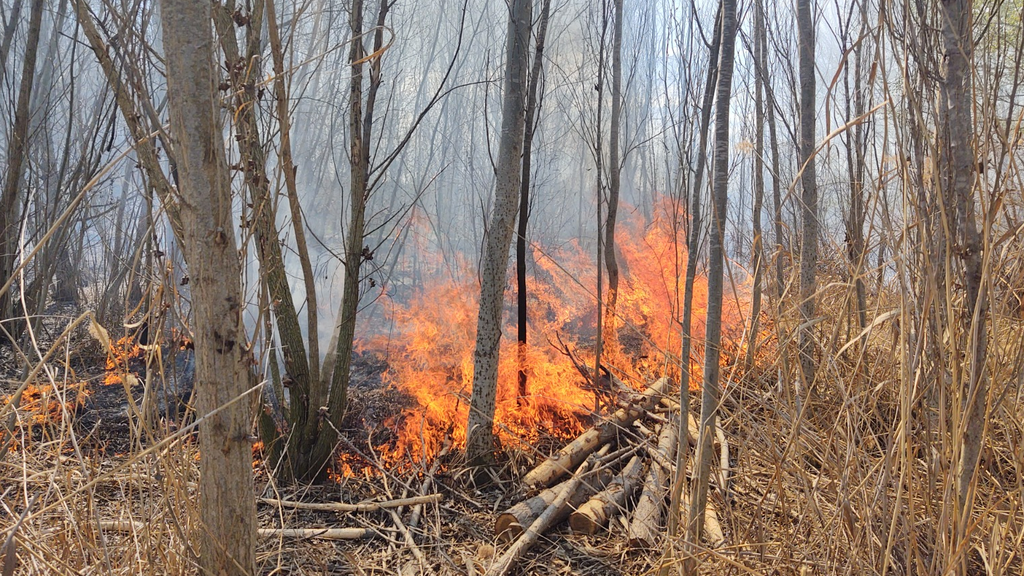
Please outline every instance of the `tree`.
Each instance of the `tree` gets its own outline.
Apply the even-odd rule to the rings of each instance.
[[[956,542],[964,547],[972,522],[973,484],[980,458],[985,435],[989,390],[989,384],[985,369],[988,341],[986,323],[989,305],[987,293],[983,287],[983,242],[977,226],[974,194],[977,165],[975,155],[972,86],[973,61],[972,0],[944,0],[940,8],[944,57],[938,104],[939,164],[943,209],[951,245],[947,249],[957,254],[963,269],[965,294],[962,325],[969,328],[965,345],[969,358],[965,358],[966,377],[961,390],[961,419],[957,423],[963,435],[957,460],[955,483],[957,501]],[[967,561],[964,554],[959,573],[966,573]]]
[[[184,228],[184,248],[188,254],[193,300],[193,332],[195,337],[197,417],[201,420],[199,436],[201,449],[200,508],[204,532],[199,563],[205,573],[247,575],[255,569],[255,506],[252,485],[252,446],[250,441],[249,378],[250,361],[242,319],[241,268],[235,242],[230,185],[219,117],[219,102],[215,95],[214,56],[209,4],[195,4],[188,0],[161,0],[161,5],[172,133],[178,160],[179,189],[183,199],[181,212]]]
[[[693,297],[700,240],[703,226],[701,212],[703,181],[706,164],[707,141],[719,70],[722,35],[722,11],[720,6],[716,18],[712,41],[709,50],[708,66],[702,100],[696,166],[693,188],[690,193],[689,226],[686,239],[687,255],[681,324],[680,402],[681,408],[676,456],[677,472],[673,482],[668,529],[670,536],[676,536],[681,520],[681,506],[686,474],[685,460],[688,452],[687,436],[692,336]]]
[[[4,278],[4,284],[14,272],[17,252],[17,234],[20,220],[17,210],[19,206],[20,186],[27,154],[30,118],[30,105],[35,77],[35,66],[38,52],[43,6],[43,0],[33,0],[30,10],[29,26],[26,49],[23,63],[13,126],[8,145],[6,175],[0,195],[0,278]],[[0,323],[15,317],[15,303],[9,290],[0,294]],[[15,339],[21,330],[14,328],[10,332]]]
[[[608,276],[608,288],[604,332],[604,345],[611,345],[613,349],[617,346],[616,325],[616,309],[620,276],[615,247],[615,232],[620,194],[622,165],[621,154],[621,122],[623,105],[622,86],[622,38],[623,0],[614,0],[615,20],[613,32],[611,106],[609,148],[609,177],[608,204],[605,231],[604,253]]]
[[[713,451],[712,441],[720,396],[719,372],[724,276],[724,237],[728,199],[729,153],[729,120],[736,28],[737,0],[722,0],[721,49],[718,66],[718,80],[716,90],[714,169],[712,184],[712,217],[709,244],[708,273],[708,300],[705,336],[705,352],[699,432],[695,464],[695,480],[690,500],[688,536],[691,543],[699,542],[704,520]]]
[[[818,230],[818,196],[815,167],[815,108],[816,92],[815,47],[812,0],[797,0],[797,24],[799,40],[800,127],[799,136],[799,155],[802,189],[801,201],[802,237],[800,256],[800,307],[802,326],[799,336],[800,358],[804,390],[809,390],[814,381],[815,363],[813,353],[812,329],[808,324],[815,315]]]
[[[753,154],[754,158],[752,226],[753,240],[751,254],[753,273],[753,289],[752,294],[750,328],[744,365],[747,372],[753,368],[760,328],[760,319],[762,295],[763,261],[763,251],[761,213],[763,208],[764,186],[764,88],[765,79],[760,64],[763,59],[762,52],[762,37],[765,32],[763,22],[763,5],[761,0],[756,0],[754,10],[754,37],[752,50],[753,54],[755,83],[754,94],[754,115],[755,129]]]
[[[527,77],[529,31],[532,17],[532,0],[511,0],[506,43],[506,55],[501,134],[496,169],[495,199],[488,223],[482,267],[476,342],[474,353],[474,372],[467,428],[466,458],[472,463],[481,464],[491,461],[494,445],[493,427],[497,390],[497,375],[508,255],[515,221],[521,180],[520,164],[525,126],[525,97]]]
[[[537,118],[542,99],[538,95],[539,87],[542,81],[544,48],[550,13],[550,0],[544,0],[536,36],[533,64],[531,69],[526,108],[519,213],[516,238],[517,317],[517,336],[519,356],[518,390],[521,403],[527,393],[527,376],[525,356],[528,336],[527,323],[527,294],[526,269],[527,255],[526,238],[530,207],[530,192],[533,142],[538,123]]]

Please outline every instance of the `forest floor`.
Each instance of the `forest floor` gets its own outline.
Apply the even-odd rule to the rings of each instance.
[[[149,427],[129,416],[143,401],[143,384],[132,380],[103,384],[110,374],[101,348],[82,330],[62,354],[67,370],[43,372],[36,387],[24,396],[13,447],[0,462],[0,541],[13,534],[0,553],[17,553],[17,574],[194,574],[198,518],[195,499],[198,451],[194,438],[166,398]],[[728,380],[720,424],[731,447],[728,464],[731,479],[726,490],[713,489],[710,497],[719,513],[726,544],[713,548],[705,543],[696,552],[702,566],[715,573],[812,574],[919,573],[934,531],[909,516],[900,503],[906,490],[884,469],[892,459],[899,400],[871,386],[863,387],[857,422],[849,422],[848,399],[836,394],[815,394],[795,425],[791,399],[769,371]],[[346,420],[342,460],[357,463],[352,474],[299,490],[275,486],[255,453],[257,496],[304,503],[353,503],[438,494],[438,501],[424,505],[418,525],[410,526],[412,508],[354,512],[304,510],[259,501],[258,510],[260,529],[366,528],[362,539],[342,540],[272,536],[260,539],[259,564],[263,574],[483,574],[508,545],[493,536],[496,515],[530,495],[519,480],[540,458],[558,448],[558,441],[549,438],[529,450],[507,449],[491,483],[473,488],[459,452],[391,469],[375,464],[368,433],[408,404],[405,398],[379,384],[387,359],[363,355],[356,363],[352,392],[353,416]],[[986,453],[978,498],[986,505],[975,548],[969,554],[973,574],[1021,574],[1021,537],[1024,521],[1014,464],[1022,448],[1007,444],[996,429],[994,443]],[[564,524],[545,534],[512,573],[607,575],[652,573],[665,556],[665,542],[650,550],[627,547],[626,520],[619,516],[598,536],[577,535]],[[0,398],[7,398],[23,381],[20,364],[7,346],[0,348]],[[935,506],[943,496],[940,489],[912,486],[921,507]],[[39,337],[40,348],[59,331],[58,319]],[[181,407],[188,407],[188,390],[175,389]],[[173,368],[178,351],[165,353],[164,363]]]

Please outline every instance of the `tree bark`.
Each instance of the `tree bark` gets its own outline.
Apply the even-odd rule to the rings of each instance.
[[[611,104],[609,150],[609,190],[605,232],[604,254],[608,275],[608,287],[604,329],[604,346],[611,346],[612,351],[617,350],[616,311],[620,272],[616,255],[615,232],[621,184],[622,161],[620,139],[623,97],[622,92],[622,64],[621,60],[623,25],[623,0],[614,0],[615,20],[613,32]]]
[[[812,0],[797,0],[797,23],[799,43],[800,123],[799,141],[802,190],[802,235],[800,259],[800,304],[801,320],[804,325],[799,334],[799,344],[803,386],[803,390],[811,390],[815,375],[813,328],[805,325],[815,316],[818,230],[818,196],[814,153],[815,143],[816,82],[815,61],[815,42]]]
[[[736,27],[737,0],[722,0],[722,35],[718,82],[716,92],[716,125],[714,159],[714,175],[712,183],[712,222],[709,245],[708,298],[704,370],[703,376],[700,427],[695,464],[695,481],[690,500],[689,523],[689,540],[693,545],[700,541],[705,513],[713,452],[712,440],[720,395],[719,372],[724,276],[724,236],[728,198],[729,150],[729,119]]]
[[[196,360],[196,388],[198,416],[203,419],[199,433],[201,449],[200,508],[203,525],[200,566],[205,573],[246,575],[254,572],[255,508],[252,484],[249,401],[237,401],[249,388],[249,359],[242,319],[241,268],[235,242],[230,186],[215,95],[214,56],[209,4],[195,4],[188,0],[161,0],[163,40],[167,58],[168,91],[172,129],[178,154],[182,212],[192,287]]]
[[[686,240],[687,256],[681,324],[681,355],[680,416],[676,455],[676,475],[673,482],[670,498],[670,510],[668,522],[668,532],[671,537],[675,537],[682,522],[682,502],[685,479],[686,460],[688,453],[687,447],[683,445],[684,431],[689,418],[689,399],[693,296],[698,256],[699,241],[703,225],[701,217],[701,196],[706,160],[707,141],[715,92],[714,88],[718,81],[718,61],[722,37],[721,17],[722,13],[720,5],[718,12],[711,46],[709,52],[709,64],[704,88],[700,122],[696,172],[691,193],[690,222]]]
[[[957,500],[956,545],[963,546],[969,534],[973,504],[973,484],[980,459],[985,434],[989,389],[989,383],[985,368],[988,339],[986,324],[988,313],[988,297],[983,282],[983,242],[977,226],[974,195],[976,166],[973,117],[972,73],[973,69],[972,0],[944,0],[940,6],[944,55],[944,67],[940,85],[938,126],[940,139],[939,160],[945,219],[964,272],[965,299],[962,325],[969,328],[965,344],[968,355],[966,377],[960,392],[963,411],[958,426],[963,435],[960,447],[955,477]],[[966,572],[966,559],[960,565],[961,574]]]
[[[526,93],[529,31],[532,15],[532,0],[513,0],[510,8],[506,47],[506,71],[502,111],[502,125],[496,171],[495,199],[486,235],[480,293],[476,343],[474,353],[474,372],[467,428],[467,459],[472,464],[486,464],[493,459],[494,440],[493,425],[497,393],[497,374],[508,255],[515,220],[521,181],[520,160],[523,144],[525,114],[524,97]]]

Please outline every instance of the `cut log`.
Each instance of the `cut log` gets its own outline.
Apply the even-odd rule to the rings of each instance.
[[[628,426],[656,403],[670,386],[672,382],[667,378],[662,378],[652,383],[634,407],[618,409],[609,420],[591,428],[528,473],[523,480],[528,487],[534,488],[547,487],[580,465],[593,451],[613,438],[619,429]]]
[[[610,519],[624,509],[639,483],[643,468],[643,462],[639,456],[633,456],[620,473],[614,477],[607,488],[593,497],[582,506],[570,515],[569,523],[574,533],[592,535],[607,524]]]
[[[633,548],[649,548],[656,544],[661,522],[667,489],[671,476],[668,470],[658,465],[651,465],[628,531],[628,545]],[[670,423],[662,426],[659,436],[657,448],[653,452],[658,454],[665,462],[671,462],[674,458],[679,427]]]
[[[509,541],[516,538],[556,501],[565,484],[577,479],[571,478],[563,482],[513,506],[498,516],[494,530],[495,536],[502,541]],[[566,506],[559,510],[549,525],[557,525],[566,519],[571,512],[586,502],[606,485],[613,475],[607,467],[603,467],[579,480],[579,485],[568,497]],[[603,456],[610,448],[606,444],[598,453]]]
[[[553,521],[566,506],[566,502],[571,494],[576,490],[591,462],[582,463],[574,475],[567,481],[560,486],[560,490],[557,496],[550,506],[543,512],[515,542],[487,571],[485,576],[503,576],[509,572],[523,555],[539,538],[545,531],[553,525]]]

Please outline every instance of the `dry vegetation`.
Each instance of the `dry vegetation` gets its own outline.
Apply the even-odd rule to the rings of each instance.
[[[500,343],[497,463],[489,469],[468,465],[464,454],[476,339],[479,251],[492,190],[487,99],[492,65],[453,8],[391,13],[387,1],[368,6],[366,22],[331,24],[366,40],[318,45],[324,9],[288,2],[279,24],[270,4],[265,47],[251,12],[217,2],[217,49],[237,57],[221,73],[227,153],[243,270],[245,349],[250,391],[216,410],[251,408],[253,450],[253,473],[234,488],[257,501],[256,563],[259,574],[493,575],[511,544],[495,535],[496,517],[540,490],[527,487],[527,473],[586,427],[601,424],[659,377],[678,379],[685,364],[699,390],[708,300],[702,224],[687,238],[689,213],[700,207],[712,104],[698,86],[722,39],[675,23],[674,1],[630,13],[637,38],[665,33],[664,46],[633,41],[624,97],[628,142],[634,205],[623,199],[615,244],[623,271],[617,310],[601,331],[600,255],[592,186],[604,195],[602,106],[611,98],[599,79],[592,103],[590,79],[607,68],[610,10],[554,15],[552,34],[576,39],[569,49],[549,38],[551,109],[543,109],[537,137],[537,180],[544,182],[529,242],[530,346]],[[971,35],[965,96],[951,80],[950,0],[938,3],[817,2],[817,34],[833,33],[832,69],[819,64],[816,146],[823,209],[801,215],[796,36],[783,8],[741,2],[732,116],[743,123],[725,135],[715,190],[727,189],[725,326],[710,503],[721,529],[695,542],[664,530],[649,548],[631,548],[627,531],[634,498],[596,535],[575,534],[564,522],[543,533],[510,574],[683,574],[688,556],[707,574],[1024,575],[1024,112],[1024,36],[1020,0],[962,4]],[[42,113],[33,138],[68,130],[65,148],[83,151],[60,165],[60,185],[48,189],[49,155],[23,153],[32,94],[0,87],[19,99],[3,105],[6,154],[32,166],[5,183],[0,210],[0,464],[0,574],[199,574],[201,549],[211,544],[200,507],[200,426],[193,390],[192,297],[198,293],[180,252],[177,174],[165,160],[162,59],[150,34],[160,21],[149,2],[134,2],[128,21],[114,7],[75,0],[45,16],[67,27],[50,44],[47,98],[61,92],[54,54],[68,37],[81,44],[104,115],[88,128],[71,100],[65,125]],[[667,397],[617,434],[610,460],[588,459],[580,467],[618,467],[636,453],[671,478],[675,466],[655,456],[659,428],[679,418]],[[691,243],[697,278],[695,347],[686,363],[679,360],[683,273]],[[815,260],[801,272],[802,218],[822,221]],[[326,479],[314,456],[293,471],[286,455],[334,441]],[[337,103],[328,127],[324,92],[343,92],[358,65],[370,83],[349,86],[358,103]],[[354,312],[324,330],[337,341],[321,355],[318,324],[339,301]],[[517,198],[521,165],[515,150],[505,157],[504,199]],[[361,152],[330,164],[321,151],[344,148],[346,111]],[[664,53],[694,55],[679,65],[653,62],[647,88],[638,87],[644,57],[656,61]],[[769,178],[783,196],[758,200],[758,230],[745,221],[756,186],[764,197]],[[423,64],[425,83],[418,90],[388,76]],[[402,43],[418,36],[443,35],[450,53]],[[330,169],[358,201],[321,191]],[[531,370],[530,394],[522,401],[513,385],[521,362]],[[327,279],[326,260],[347,276],[349,300]],[[492,302],[494,333],[513,332],[499,299]],[[685,13],[709,32],[715,6]],[[491,266],[493,290],[508,297],[501,263]],[[337,221],[366,210],[347,239]],[[14,15],[5,40],[32,34]],[[753,290],[764,295],[756,329],[750,319]],[[42,0],[30,0],[37,45],[39,41]],[[129,164],[117,200],[110,173]],[[816,271],[815,291],[802,301],[807,271]],[[290,54],[308,32],[311,55]],[[694,446],[689,448],[683,478],[693,480]],[[596,476],[579,473],[568,480],[572,489]],[[457,123],[458,115],[483,118],[484,126]],[[690,394],[689,413],[700,413],[700,395]],[[744,181],[751,169],[762,172],[759,185]],[[976,470],[971,467],[972,442],[981,449]],[[20,45],[14,62],[34,61]],[[590,378],[596,363],[610,372]]]

